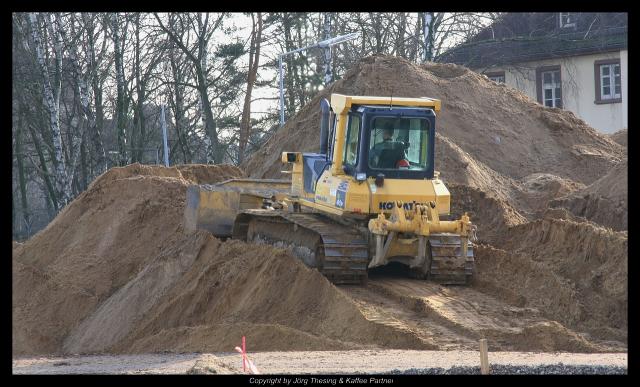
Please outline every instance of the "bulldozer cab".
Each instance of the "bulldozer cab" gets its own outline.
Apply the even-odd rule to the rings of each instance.
[[[338,215],[346,213],[368,216],[383,212],[388,213],[397,201],[408,202],[407,206],[435,201],[438,213],[449,214],[449,193],[439,180],[434,178],[434,159],[435,117],[440,108],[440,100],[428,98],[402,98],[359,96],[331,94],[331,102],[321,99],[320,153],[294,152],[282,152],[282,162],[291,164],[292,195],[304,206]]]
[[[330,149],[330,159],[335,160],[341,158],[344,173],[362,181],[369,177],[376,177],[381,174],[387,178],[406,179],[429,179],[433,177],[434,166],[435,111],[431,107],[396,107],[369,105],[353,105],[346,116],[346,125],[342,147],[338,147],[340,142],[335,136],[340,136],[337,130],[332,130],[334,148]],[[334,155],[338,151],[341,155]]]

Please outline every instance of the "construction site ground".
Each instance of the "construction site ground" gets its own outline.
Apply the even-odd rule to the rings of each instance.
[[[475,367],[479,366],[479,356],[477,351],[428,351],[406,350],[354,350],[350,351],[299,351],[250,353],[249,358],[256,366],[261,375],[272,374],[387,374],[392,372],[429,368]],[[195,353],[173,354],[105,355],[61,357],[42,357],[13,359],[13,374],[243,374],[241,355],[237,353],[222,352],[210,354]],[[492,366],[505,365],[534,367],[561,363],[566,366],[594,366],[627,368],[627,353],[595,354],[513,352],[490,352],[489,359]]]
[[[369,57],[309,103],[240,168],[227,165],[181,165],[168,168],[135,164],[106,171],[40,232],[23,243],[13,242],[13,373],[214,373],[237,373],[240,355],[232,352],[245,335],[250,356],[263,373],[382,372],[386,370],[455,365],[478,365],[478,340],[488,339],[491,363],[530,362],[537,364],[626,364],[628,317],[627,151],[623,135],[604,136],[565,110],[544,108],[523,95],[458,66],[428,64],[420,67],[396,57]],[[404,91],[407,97],[429,96],[443,99],[436,148],[436,167],[450,191],[453,217],[467,211],[478,228],[475,275],[469,286],[447,286],[407,278],[401,266],[390,265],[371,272],[367,286],[336,286],[283,248],[215,238],[205,231],[187,231],[183,223],[186,189],[191,184],[210,184],[236,177],[281,178],[280,151],[317,151],[319,98],[334,92],[384,96],[393,88]]]

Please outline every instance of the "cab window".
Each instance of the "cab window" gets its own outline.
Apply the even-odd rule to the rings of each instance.
[[[354,114],[350,114],[347,127],[347,132],[345,144],[344,155],[344,163],[350,165],[356,165],[357,161],[361,119],[359,115]]]
[[[376,117],[372,122],[370,134],[369,167],[373,169],[390,169],[427,170],[428,159],[429,124],[427,119],[406,117],[399,118],[391,117]]]

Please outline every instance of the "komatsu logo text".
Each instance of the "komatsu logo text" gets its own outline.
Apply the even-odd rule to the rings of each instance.
[[[389,210],[393,209],[394,205],[394,201],[390,201],[388,202],[380,202],[379,205],[379,209],[382,210]],[[414,207],[414,205],[423,205],[426,203],[419,203],[414,201],[412,202],[407,202],[403,203],[403,208],[406,210],[412,210]]]

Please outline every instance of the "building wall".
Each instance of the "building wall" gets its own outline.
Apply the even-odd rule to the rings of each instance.
[[[489,69],[476,69],[481,72],[488,72],[505,71],[505,84],[520,90],[537,102],[536,81],[536,68],[543,66],[560,65],[562,82],[563,108],[572,112],[584,120],[591,126],[603,133],[611,133],[628,127],[627,99],[628,91],[627,83],[628,67],[628,50],[612,52],[528,62],[500,67],[493,67]],[[599,60],[620,58],[621,84],[622,102],[607,104],[595,104],[596,95],[595,88],[594,61]]]

